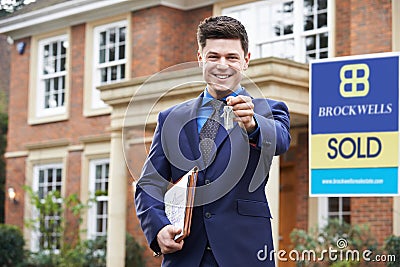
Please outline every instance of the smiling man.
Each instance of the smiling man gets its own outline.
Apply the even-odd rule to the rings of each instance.
[[[265,192],[272,157],[285,152],[290,145],[289,124],[289,111],[284,103],[268,99],[254,99],[240,83],[244,72],[248,67],[250,56],[248,49],[248,37],[244,27],[238,20],[225,16],[205,18],[198,27],[197,37],[199,48],[197,56],[207,86],[198,98],[193,99],[160,112],[151,148],[137,185],[135,199],[138,218],[151,248],[159,255],[163,254],[163,266],[209,266],[275,266],[273,255],[269,257],[259,257],[260,250],[266,253],[273,251],[273,246],[270,220],[271,216]],[[164,209],[163,197],[170,183],[174,183],[194,166],[198,165],[199,169],[190,235],[180,242],[175,242],[174,237],[182,231],[173,226],[166,216]],[[231,118],[221,114],[229,106],[234,115],[232,128],[225,129],[220,117]]]

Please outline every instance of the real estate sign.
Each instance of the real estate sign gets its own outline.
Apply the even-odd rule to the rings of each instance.
[[[309,183],[311,196],[386,196],[400,194],[399,175],[399,60],[400,54],[390,53],[357,56],[312,61],[310,65],[310,105],[309,172],[310,178]]]

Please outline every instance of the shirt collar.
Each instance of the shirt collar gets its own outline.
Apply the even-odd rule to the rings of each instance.
[[[202,100],[202,106],[206,105],[209,102],[215,98],[208,92],[207,87],[206,87],[204,91],[204,96]],[[225,99],[229,96],[238,96],[239,94],[243,89],[244,88],[240,86],[238,89],[225,97],[219,100],[227,100]]]

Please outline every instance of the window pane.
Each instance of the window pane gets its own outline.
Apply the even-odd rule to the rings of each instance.
[[[109,173],[109,165],[107,162],[105,165],[105,177],[108,178],[109,176],[108,177]]]
[[[96,168],[96,177],[95,175],[96,179],[100,179],[102,175],[102,167],[101,165],[97,165]]]
[[[314,4],[314,0],[304,0],[304,14],[311,14],[313,12]]]
[[[109,34],[109,42],[113,44],[114,42],[115,44],[116,38],[115,28],[111,28],[113,29],[110,29]]]
[[[119,58],[117,59],[124,59],[125,57],[125,45],[121,45],[120,47],[119,45]]]
[[[318,10],[323,10],[327,9],[327,0],[318,0]]]
[[[343,197],[342,200],[343,203],[342,206],[343,211],[346,212],[351,210],[350,205],[351,201],[350,203],[350,198],[348,197]]]
[[[43,183],[44,181],[44,172],[45,171],[41,170],[39,172],[39,184]]]
[[[328,199],[329,203],[328,205],[329,211],[330,212],[335,212],[339,211],[339,198],[335,197],[331,197]]]
[[[48,183],[52,183],[53,181],[53,173],[51,169],[49,169],[48,171],[47,169],[48,175]]]
[[[125,78],[125,65],[121,65],[120,68],[120,78],[123,79]]]
[[[306,49],[307,51],[314,50],[315,50],[316,46],[316,37],[314,36],[309,36],[307,37],[306,38]]]
[[[319,35],[319,40],[320,38],[319,44],[320,42],[320,48],[327,48],[328,46],[328,33],[323,33]]]
[[[121,27],[119,30],[119,41],[121,42],[125,42],[126,29],[125,27]]]
[[[113,47],[109,49],[109,60],[107,61],[115,61],[115,47]]]
[[[305,31],[309,30],[313,30],[314,28],[314,16],[310,15],[312,16],[305,16],[304,23],[304,29]]]
[[[349,215],[344,215],[342,218],[344,222],[349,223],[347,224],[351,224],[351,216]]]
[[[65,55],[66,53],[66,49],[68,45],[69,44],[65,41],[61,41],[61,55]]]
[[[103,83],[107,82],[107,68],[102,68],[101,71],[101,83]]]
[[[62,180],[62,170],[61,169],[57,169],[56,174],[57,179],[56,177],[57,182],[61,182]]]
[[[55,43],[52,43],[52,54],[53,56],[57,56],[58,50],[58,46],[57,42],[53,42]]]
[[[106,43],[106,32],[102,31],[104,32],[100,32],[100,39],[99,37],[100,41],[100,46],[104,46]]]
[[[65,57],[63,57],[62,56],[61,61],[60,65],[61,63],[60,69],[61,71],[65,71],[66,67],[65,69],[66,61]]]
[[[117,66],[112,66],[111,69],[111,79],[109,80],[113,81],[117,80],[117,72],[118,74],[117,70]]]
[[[319,14],[318,17],[318,28],[327,27],[327,14],[325,13],[321,14]]]
[[[102,218],[98,218],[97,220],[96,231],[97,233],[101,233],[102,231],[103,226],[103,222]]]
[[[105,56],[106,52],[105,49],[102,49],[100,50],[99,63],[104,63],[105,61]]]

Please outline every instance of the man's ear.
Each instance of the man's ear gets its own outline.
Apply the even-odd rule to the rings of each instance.
[[[200,67],[204,66],[203,65],[203,59],[200,49],[199,49],[197,53],[197,58],[199,66]]]
[[[247,70],[249,65],[250,57],[251,56],[250,52],[248,52],[244,59],[245,61],[244,67],[243,70]]]

